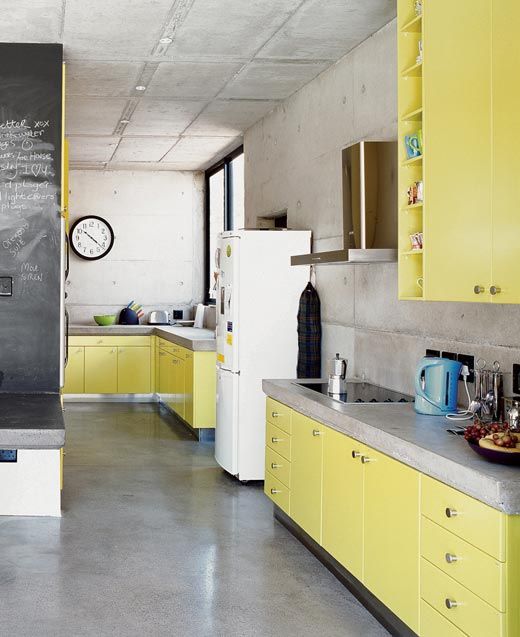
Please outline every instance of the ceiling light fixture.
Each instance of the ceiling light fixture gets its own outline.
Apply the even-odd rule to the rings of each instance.
[[[143,85],[139,85],[134,88],[138,91],[145,91],[147,87]]]
[[[173,41],[174,40],[170,37],[167,36],[165,37],[160,38],[159,43],[164,44],[171,44]]]

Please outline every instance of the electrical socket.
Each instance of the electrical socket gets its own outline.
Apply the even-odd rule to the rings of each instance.
[[[453,360],[457,360],[457,353],[444,351],[441,353],[441,357],[447,359]]]
[[[458,354],[457,359],[462,365],[466,365],[468,368],[470,373],[467,379],[468,383],[472,383],[475,381],[474,366],[475,365],[474,360],[474,356],[470,355],[462,354]],[[459,375],[459,380],[463,380],[463,375]]]
[[[428,349],[426,349],[426,357],[434,357],[439,358],[441,353],[440,350]]]
[[[520,394],[520,364],[513,364],[512,382],[513,386],[513,393],[518,394]]]

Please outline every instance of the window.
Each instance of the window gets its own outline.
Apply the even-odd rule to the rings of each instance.
[[[215,262],[218,236],[221,232],[244,227],[244,161],[243,146],[208,170],[205,174],[206,193],[205,202],[205,223],[206,233],[205,278],[206,302],[215,302],[214,278]]]

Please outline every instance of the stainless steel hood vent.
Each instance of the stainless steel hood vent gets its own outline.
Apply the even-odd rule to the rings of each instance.
[[[342,150],[343,214],[343,249],[295,256],[291,257],[291,265],[312,265],[397,262],[397,142],[361,142]]]

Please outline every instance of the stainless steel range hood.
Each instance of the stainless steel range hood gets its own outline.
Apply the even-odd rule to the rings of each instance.
[[[397,143],[372,141],[359,143],[342,150],[343,214],[343,249],[301,255],[291,256],[291,265],[312,265],[397,262]]]

